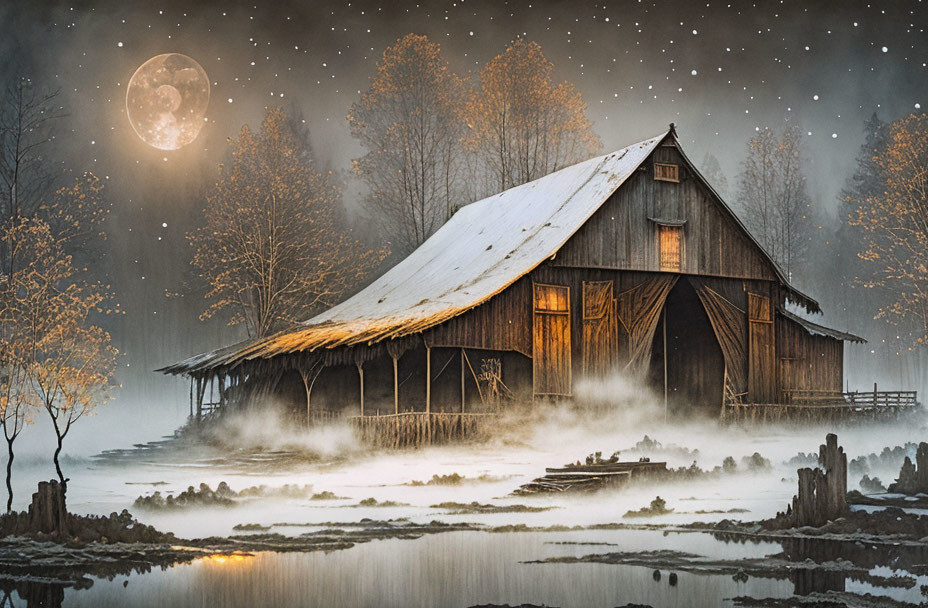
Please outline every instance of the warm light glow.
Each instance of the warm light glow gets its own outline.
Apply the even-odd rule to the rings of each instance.
[[[193,59],[182,54],[171,53],[155,56],[138,68],[130,80],[127,90],[126,105],[130,124],[141,139],[153,147],[165,150],[176,150],[194,141],[202,128],[209,100],[210,88],[208,77],[202,67]]]
[[[222,565],[240,564],[245,562],[254,557],[252,554],[235,552],[237,553],[226,554],[220,553],[212,554],[201,559],[206,563]]]

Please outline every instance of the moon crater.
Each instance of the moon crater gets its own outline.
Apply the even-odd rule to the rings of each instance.
[[[202,67],[194,59],[174,52],[153,57],[137,69],[130,80],[127,90],[126,104],[129,121],[137,135],[148,144],[161,150],[176,150],[194,141],[202,128],[209,99],[210,89],[208,77]]]

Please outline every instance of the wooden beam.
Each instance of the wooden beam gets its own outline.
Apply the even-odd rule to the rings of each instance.
[[[197,424],[200,424],[202,417],[203,385],[203,377],[197,377],[196,392],[196,420]]]
[[[431,347],[427,345],[426,350],[426,412],[427,414],[431,413]]]
[[[461,389],[461,413],[463,414],[465,411],[465,357],[464,350],[463,347],[460,351],[460,361]]]
[[[399,415],[399,397],[398,393],[399,389],[398,374],[398,357],[390,355],[392,359],[393,365],[393,374],[394,396],[394,413]]]
[[[360,362],[356,363],[359,374],[359,385],[360,407],[360,415],[363,419],[364,415],[364,377],[363,364]]]

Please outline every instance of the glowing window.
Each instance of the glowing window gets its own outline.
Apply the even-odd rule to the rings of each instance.
[[[682,226],[658,225],[659,241],[659,254],[660,270],[670,272],[682,272],[683,253],[682,230]]]

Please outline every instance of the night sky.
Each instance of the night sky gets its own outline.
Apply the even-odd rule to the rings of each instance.
[[[349,135],[345,114],[367,84],[384,47],[409,32],[424,34],[442,45],[443,54],[459,74],[475,76],[482,65],[518,37],[538,42],[555,66],[557,79],[571,81],[582,94],[606,152],[658,133],[674,122],[690,157],[698,163],[708,151],[717,156],[733,187],[745,142],[760,128],[799,123],[804,131],[809,190],[826,216],[835,214],[840,190],[852,170],[863,136],[863,121],[875,112],[889,121],[928,105],[928,7],[925,2],[550,2],[453,1],[449,2],[153,2],[4,3],[0,10],[0,73],[7,82],[19,75],[28,76],[41,88],[62,90],[59,99],[68,112],[52,155],[65,173],[92,171],[105,180],[113,211],[107,267],[127,314],[114,340],[123,352],[124,400],[140,403],[153,391],[172,396],[158,407],[175,415],[165,427],[174,426],[186,410],[183,384],[150,373],[151,369],[240,336],[219,323],[201,324],[196,318],[200,303],[164,297],[191,279],[187,266],[190,251],[184,236],[194,222],[228,145],[244,122],[257,126],[265,106],[276,105],[300,112],[309,126],[317,156],[332,170],[347,172],[362,151]],[[126,118],[125,87],[136,68],[152,56],[168,52],[185,53],[201,64],[210,78],[211,95],[206,124],[194,144],[168,153],[148,146],[135,135]],[[348,175],[346,203],[355,212],[362,185]]]

